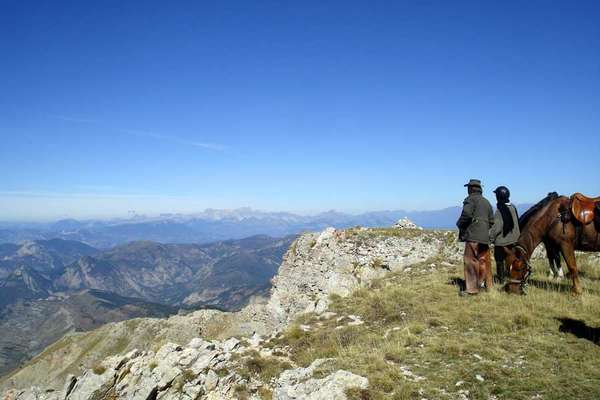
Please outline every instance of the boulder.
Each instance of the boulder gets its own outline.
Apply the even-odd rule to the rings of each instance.
[[[394,228],[401,229],[414,229],[423,230],[423,228],[417,225],[409,219],[405,217],[396,222],[393,226]]]
[[[277,381],[275,387],[273,394],[273,400],[293,400],[297,399],[314,400],[344,400],[348,398],[345,393],[348,388],[355,388],[366,389],[368,386],[368,379],[347,371],[339,370],[321,379],[316,379],[312,377],[315,370],[320,366],[326,363],[328,360],[319,359],[314,362],[308,368],[299,368],[283,372]]]

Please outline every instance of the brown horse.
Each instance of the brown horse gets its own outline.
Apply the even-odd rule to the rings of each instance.
[[[584,225],[575,218],[571,211],[571,199],[551,192],[549,195],[526,212],[520,219],[521,233],[510,260],[511,265],[510,272],[510,279],[505,288],[511,293],[523,293],[523,289],[531,272],[529,260],[534,250],[543,241],[547,248],[557,249],[565,260],[573,283],[572,291],[578,295],[582,290],[576,263],[575,250],[590,252],[600,251],[600,224],[596,221]]]

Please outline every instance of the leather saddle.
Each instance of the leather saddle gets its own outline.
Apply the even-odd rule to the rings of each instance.
[[[576,193],[571,196],[571,210],[575,218],[580,222],[585,225],[591,223],[596,218],[596,213],[600,213],[600,197],[592,198],[587,197],[580,193]]]

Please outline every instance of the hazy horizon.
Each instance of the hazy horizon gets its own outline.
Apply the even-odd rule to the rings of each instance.
[[[399,212],[414,213],[431,213],[443,211],[451,209],[461,209],[462,203],[444,207],[427,209],[413,209],[400,207],[385,209],[343,210],[333,208],[329,209],[317,210],[294,211],[286,210],[273,210],[259,209],[251,207],[222,208],[210,207],[200,210],[195,210],[187,212],[169,212],[143,213],[132,210],[126,213],[111,215],[96,215],[92,214],[84,215],[59,215],[55,217],[49,217],[29,218],[34,214],[27,214],[28,218],[0,218],[0,223],[14,224],[23,223],[43,224],[57,222],[63,220],[76,220],[81,222],[90,221],[110,221],[144,219],[160,219],[176,217],[208,217],[206,214],[210,212],[235,213],[246,212],[260,214],[288,214],[303,217],[311,217],[332,212],[353,216],[356,216],[373,213]],[[535,202],[520,202],[515,204],[519,207],[523,205],[528,206]],[[495,206],[494,200],[490,198],[491,203]]]
[[[30,218],[0,218],[0,222],[14,223],[23,222],[36,222],[45,223],[71,219],[80,221],[93,220],[102,220],[144,218],[156,218],[172,216],[192,216],[204,214],[208,211],[217,211],[232,212],[246,210],[259,213],[274,213],[291,214],[301,216],[313,216],[330,212],[336,212],[351,215],[358,215],[370,213],[398,211],[413,212],[430,212],[442,210],[455,207],[457,205],[452,205],[433,209],[428,209],[418,210],[399,207],[387,209],[343,210],[333,208],[329,209],[315,210],[301,210],[297,211],[291,210],[275,210],[259,209],[252,207],[245,206],[232,208],[227,208],[209,207],[202,209],[178,212],[174,211],[148,212],[144,213],[133,210],[120,214],[103,215],[93,214],[69,215],[68,214],[46,217]],[[28,213],[27,216],[32,216],[32,213]]]

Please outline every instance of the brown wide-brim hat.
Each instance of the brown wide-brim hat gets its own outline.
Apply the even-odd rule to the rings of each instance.
[[[482,185],[480,180],[476,179],[470,179],[470,181],[466,184],[463,186],[468,187],[470,186],[482,188]]]

